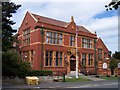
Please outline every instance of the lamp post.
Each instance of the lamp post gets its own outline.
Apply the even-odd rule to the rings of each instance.
[[[41,30],[42,39],[41,50],[41,71],[43,69],[43,65],[44,55],[44,49],[43,45],[44,39],[44,25],[42,25]]]
[[[78,56],[77,53],[78,55],[77,51],[78,53],[77,46],[77,38],[78,34],[77,25],[76,27],[76,78],[78,78]]]

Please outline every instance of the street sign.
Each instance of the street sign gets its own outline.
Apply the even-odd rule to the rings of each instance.
[[[103,64],[103,69],[107,69],[107,63],[105,61]]]

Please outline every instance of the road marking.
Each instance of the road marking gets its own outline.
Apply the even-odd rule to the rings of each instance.
[[[41,88],[39,87],[33,87],[36,88]]]
[[[54,87],[47,87],[50,88],[62,88],[62,86],[56,86]]]
[[[95,86],[101,86],[99,85],[92,85]]]
[[[76,86],[64,87],[67,88],[72,88],[70,87],[75,88],[82,88],[91,86],[93,84],[86,84],[88,85],[80,86]]]
[[[110,85],[119,84],[117,83],[110,83],[106,84],[103,85]]]

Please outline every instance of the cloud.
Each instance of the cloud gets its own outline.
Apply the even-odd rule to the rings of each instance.
[[[109,49],[110,50],[113,52],[117,51],[118,49],[118,16],[111,16],[113,17],[99,18],[100,19],[93,18],[89,20],[89,21],[84,24],[85,27],[86,25],[86,28],[92,32],[96,31],[99,38],[100,37],[101,37],[105,44]]]
[[[80,24],[87,21],[88,19],[92,17],[98,13],[103,12],[101,11],[105,11],[105,7],[103,6],[108,2],[88,2],[88,3],[80,1],[81,2],[59,2],[61,3],[57,2],[30,2],[26,0],[26,2],[22,1],[21,2],[17,2],[15,3],[20,4],[23,6],[19,9],[21,10],[18,10],[18,14],[16,14],[15,18],[16,20],[16,17],[20,17],[22,21],[24,15],[26,11],[30,11],[37,14],[53,18],[69,22],[70,21],[70,17],[73,15],[77,24]],[[18,23],[21,22],[20,20]],[[16,0],[11,0],[14,1]],[[21,17],[20,15],[21,13]],[[22,12],[19,12],[20,11]]]
[[[109,29],[115,29],[116,28],[117,30],[118,26],[118,16],[112,16],[114,17],[109,17],[105,18],[97,19],[92,18],[92,19],[85,23],[90,29],[94,29],[98,31],[104,31],[105,29],[105,31]]]
[[[20,24],[21,24],[23,19],[26,12],[27,11],[29,11],[36,14],[48,17],[55,19],[64,21],[69,22],[71,16],[75,16],[74,17],[76,24],[81,25],[82,25],[92,32],[96,31],[98,35],[99,38],[100,36],[107,46],[108,46],[109,50],[116,51],[118,47],[117,43],[118,23],[118,18],[115,14],[115,16],[108,16],[110,17],[105,16],[109,13],[105,13],[102,17],[103,18],[99,18],[99,14],[108,11],[105,11],[105,7],[103,7],[111,1],[112,0],[105,0],[107,1],[101,0],[97,0],[97,3],[96,0],[78,0],[80,1],[75,0],[70,1],[64,0],[66,1],[60,0],[57,1],[57,2],[53,0],[33,0],[30,1],[26,0],[21,0],[19,3],[18,0],[10,0],[17,4],[21,4],[22,6],[17,12],[12,19],[15,21],[16,21],[16,23],[13,27],[17,29],[19,28]],[[59,1],[61,2],[58,2]]]
[[[111,0],[96,0],[98,1],[94,0],[33,0],[35,1],[31,0],[19,0],[21,1],[16,0],[12,0],[10,1],[17,2],[111,2]]]

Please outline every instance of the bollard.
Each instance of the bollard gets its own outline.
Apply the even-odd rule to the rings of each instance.
[[[63,73],[63,82],[65,82],[65,73]]]

